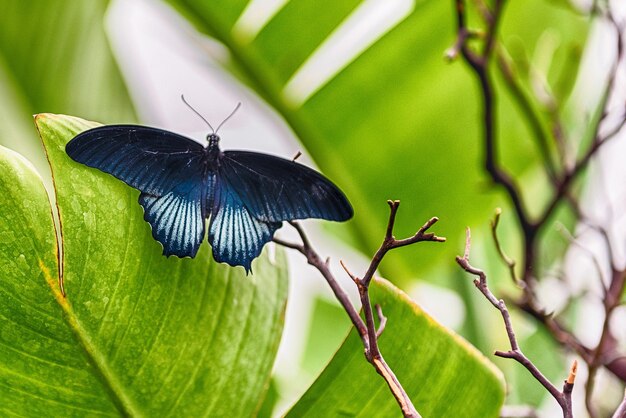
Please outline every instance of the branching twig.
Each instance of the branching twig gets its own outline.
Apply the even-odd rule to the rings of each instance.
[[[513,203],[521,223],[525,226],[531,223],[517,186],[512,178],[497,165],[496,158],[497,152],[495,138],[495,97],[490,78],[488,67],[499,17],[502,7],[503,0],[496,0],[485,38],[485,45],[483,54],[479,55],[471,50],[466,42],[462,42],[460,50],[462,55],[478,77],[483,95],[483,122],[485,142],[485,166],[495,182],[502,185],[507,191]],[[458,40],[466,40],[469,30],[466,25],[465,5],[463,0],[455,0],[457,13]]]
[[[574,362],[568,378],[565,382],[561,392],[545,377],[529,358],[524,355],[519,345],[511,322],[510,315],[505,303],[502,299],[498,300],[489,289],[487,283],[487,277],[484,271],[472,266],[469,261],[471,242],[470,230],[467,227],[466,236],[466,243],[463,257],[457,256],[456,261],[464,270],[479,278],[474,280],[474,284],[490,303],[501,313],[511,348],[507,351],[497,351],[493,354],[500,357],[514,359],[525,367],[531,374],[555,399],[561,407],[564,418],[572,418],[572,414],[571,393],[573,388],[577,364]]]
[[[512,280],[514,284],[519,286],[524,284],[517,278],[515,270],[516,261],[507,256],[502,247],[497,235],[497,228],[499,224],[500,217],[502,212],[500,208],[497,208],[494,219],[491,223],[491,227],[492,237],[496,246],[496,249],[500,257],[507,266]]]
[[[330,270],[327,264],[312,247],[309,240],[301,226],[296,222],[289,222],[298,232],[303,244],[296,244],[284,241],[275,237],[273,241],[286,247],[294,249],[302,253],[306,258],[308,263],[317,269],[325,279],[331,288],[337,299],[345,310],[360,336],[367,350],[368,346],[367,331],[363,321],[356,310],[350,302],[347,293],[341,287]]]
[[[291,243],[274,237],[274,242],[302,253],[310,264],[320,272],[330,286],[338,300],[346,311],[361,338],[365,351],[365,356],[367,360],[385,380],[398,403],[405,417],[420,417],[411,400],[392,370],[383,358],[378,345],[378,340],[385,328],[387,320],[378,304],[375,308],[379,322],[378,328],[376,328],[372,306],[369,294],[369,286],[376,270],[389,250],[423,241],[442,242],[446,239],[426,231],[439,220],[433,217],[420,228],[415,235],[408,238],[398,240],[393,235],[393,229],[399,204],[397,200],[388,202],[390,209],[390,214],[385,236],[381,245],[373,257],[367,270],[361,279],[350,271],[344,263],[340,261],[341,265],[356,285],[358,289],[365,321],[361,317],[349,300],[348,296],[338,283],[329,268],[328,261],[324,262],[317,252],[313,249],[309,240],[299,223],[295,222],[289,222],[297,231],[301,238],[302,244]]]
[[[435,216],[428,221],[411,237],[405,239],[397,240],[393,235],[393,230],[396,214],[400,203],[398,200],[392,201],[390,200],[387,202],[390,207],[390,213],[385,237],[381,245],[373,257],[369,267],[361,280],[362,284],[367,286],[371,280],[380,263],[387,252],[392,249],[416,243],[422,241],[431,241],[444,242],[446,238],[438,237],[432,233],[426,233],[427,230],[439,220]]]
[[[622,117],[620,122],[608,132],[604,134],[600,134],[601,126],[609,112],[609,100],[614,91],[615,84],[619,68],[624,56],[624,45],[622,37],[623,29],[615,20],[611,13],[607,12],[605,17],[611,25],[615,32],[616,38],[616,57],[610,69],[599,107],[600,111],[600,117],[598,117],[592,129],[593,135],[593,140],[588,148],[574,165],[574,166],[566,170],[555,184],[555,193],[537,222],[537,224],[541,225],[545,224],[561,201],[563,201],[565,196],[568,192],[571,184],[584,170],[591,159],[603,145],[616,136],[621,130],[626,123],[626,117]]]
[[[594,349],[583,344],[553,316],[546,313],[539,305],[534,290],[537,277],[535,269],[539,252],[538,239],[562,202],[569,202],[576,215],[578,206],[572,194],[573,184],[581,175],[600,148],[619,133],[626,123],[626,116],[609,130],[602,133],[609,110],[609,100],[613,94],[618,71],[623,69],[624,54],[623,27],[618,24],[609,10],[603,11],[595,7],[593,13],[607,19],[616,34],[616,58],[609,70],[598,108],[597,117],[591,127],[591,141],[580,141],[585,148],[579,152],[579,157],[573,162],[564,161],[558,166],[552,163],[545,131],[538,116],[534,111],[534,107],[515,79],[514,67],[501,56],[499,64],[507,85],[512,92],[525,118],[533,130],[541,152],[547,176],[552,180],[553,192],[546,205],[535,218],[530,216],[521,189],[514,179],[499,162],[497,148],[496,94],[490,71],[498,67],[490,65],[493,57],[492,51],[502,51],[495,45],[498,23],[502,16],[504,0],[494,0],[490,10],[480,3],[479,12],[485,24],[484,44],[482,48],[473,49],[467,44],[468,33],[472,31],[466,24],[466,0],[454,0],[456,5],[457,39],[455,45],[477,79],[482,97],[482,118],[485,167],[493,182],[503,187],[515,211],[523,240],[523,257],[521,261],[520,279],[524,284],[522,298],[514,303],[546,327],[556,341],[577,353],[589,366],[604,367],[621,379],[626,382],[626,359],[615,354],[614,339],[606,323],[614,307],[615,296],[623,294],[625,272],[620,272],[613,268],[612,277],[605,301],[605,335]],[[499,252],[506,264],[511,270],[511,260],[504,256],[495,236]],[[564,138],[553,138],[560,147],[559,141]],[[555,107],[551,112],[559,112]]]

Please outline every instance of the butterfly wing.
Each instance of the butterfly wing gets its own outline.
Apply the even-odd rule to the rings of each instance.
[[[165,195],[159,197],[145,193],[140,193],[139,202],[144,209],[144,219],[151,225],[153,238],[163,245],[163,254],[167,256],[174,255],[181,257],[195,257],[204,236],[205,222],[202,188],[191,182],[186,182],[176,187]]]
[[[215,194],[209,229],[209,242],[211,243],[214,259],[219,262],[225,262],[232,266],[241,265],[250,273],[252,260],[258,256],[266,243],[271,240],[275,231],[281,226],[282,222],[267,222],[256,219],[244,203],[240,195],[233,187],[228,178],[218,176],[215,189]]]
[[[78,134],[66,146],[66,153],[76,161],[110,174],[141,191],[158,197],[166,195],[181,183],[192,178],[200,181],[202,177],[202,163],[205,155],[203,146],[188,138],[161,129],[132,125],[111,125],[94,128]]]
[[[204,236],[205,220],[205,195],[211,193],[203,177],[205,157],[204,148],[195,141],[173,133],[159,129],[132,125],[113,125],[95,128],[79,134],[67,144],[66,151],[71,158],[78,162],[110,174],[141,191],[139,202],[144,209],[144,219],[152,226],[152,236],[164,246],[163,255],[195,256]]]
[[[319,173],[299,163],[270,155],[244,151],[225,151],[220,158],[219,177],[226,178],[237,192],[244,205],[256,219],[265,222],[277,222],[297,219],[316,218],[337,221],[344,221],[353,217],[353,210],[346,197],[336,185]]]

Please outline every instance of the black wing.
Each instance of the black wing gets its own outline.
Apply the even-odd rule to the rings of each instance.
[[[241,151],[225,151],[220,158],[218,178],[226,178],[237,193],[243,203],[256,219],[266,222],[277,222],[297,219],[316,218],[337,221],[344,221],[353,217],[353,210],[345,195],[329,180],[319,173],[301,164],[274,156],[260,153]]]
[[[219,262],[225,262],[232,266],[241,265],[250,273],[252,260],[260,254],[264,245],[271,240],[275,231],[281,226],[282,222],[266,222],[256,219],[245,205],[240,195],[233,187],[228,178],[218,176],[215,188],[215,195],[209,229],[209,241],[211,245],[214,259]]]
[[[190,179],[201,182],[203,169],[204,149],[200,144],[188,138],[161,129],[132,125],[111,125],[94,128],[79,134],[66,145],[66,152],[75,161],[111,174],[131,186],[143,192],[159,197],[169,193],[179,184]]]
[[[152,236],[164,246],[164,255],[195,256],[204,236],[206,212],[205,204],[206,196],[212,193],[203,175],[205,162],[204,148],[193,140],[161,129],[131,125],[113,125],[99,127],[83,132],[72,139],[66,146],[66,153],[76,161],[110,174],[141,191],[139,202],[144,209],[144,219],[152,226]]]

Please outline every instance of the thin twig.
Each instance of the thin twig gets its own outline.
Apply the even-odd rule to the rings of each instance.
[[[567,378],[564,382],[562,392],[565,408],[563,409],[564,415],[569,414],[568,416],[573,417],[572,398],[572,394],[575,382],[577,372],[578,364],[577,360],[574,360],[571,365],[570,372]]]
[[[485,149],[484,162],[485,168],[494,183],[501,185],[505,190],[515,210],[520,227],[524,234],[524,254],[522,278],[526,285],[524,289],[524,299],[528,301],[534,300],[533,290],[534,286],[534,280],[532,276],[532,266],[534,266],[535,252],[535,242],[537,235],[537,227],[531,219],[522,196],[520,189],[514,178],[499,165],[496,135],[497,130],[496,105],[496,96],[490,74],[490,61],[496,36],[497,24],[500,21],[504,0],[495,0],[493,8],[485,18],[487,26],[487,31],[485,37],[485,44],[481,54],[472,51],[466,43],[462,44],[460,50],[465,61],[470,67],[477,78],[482,96],[482,108],[484,151]],[[455,0],[457,23],[457,38],[464,38],[464,34],[467,33],[465,6],[464,0]]]
[[[579,160],[569,169],[565,171],[560,180],[555,183],[555,191],[553,196],[537,223],[541,225],[547,222],[565,195],[568,191],[571,184],[584,170],[591,159],[603,145],[613,138],[619,133],[626,123],[626,117],[622,117],[620,122],[608,132],[603,135],[600,134],[601,126],[609,112],[608,113],[609,100],[615,89],[615,84],[618,72],[624,53],[624,45],[622,37],[623,29],[616,21],[609,11],[605,17],[611,25],[615,32],[616,40],[616,57],[610,69],[599,107],[599,111],[600,117],[597,118],[592,130],[593,134],[593,139],[589,147]]]
[[[429,228],[437,222],[438,218],[434,217],[429,220],[411,237],[405,239],[397,240],[393,235],[393,230],[396,215],[400,202],[397,200],[388,200],[387,202],[390,208],[390,213],[385,237],[381,245],[373,257],[369,267],[361,280],[364,286],[368,286],[376,270],[387,252],[392,249],[409,245],[422,241],[429,241],[444,242],[445,238],[436,236],[435,234],[426,232]]]
[[[376,337],[378,340],[382,334],[385,328],[387,321],[387,317],[383,314],[381,306],[377,303],[375,306],[377,314],[379,321],[379,326],[376,333]]]
[[[343,261],[344,260],[340,260],[340,264],[346,273],[352,280],[356,284],[357,284],[359,279],[350,271]]]
[[[477,39],[485,36],[484,34],[478,31],[468,30],[460,34],[457,38],[453,46],[447,49],[444,54],[444,58],[449,61],[453,61],[459,56],[460,50],[467,40],[472,39]]]
[[[301,245],[290,243],[274,237],[273,241],[288,248],[294,249],[302,253],[306,258],[308,263],[317,269],[326,280],[338,300],[350,318],[361,338],[364,344],[367,344],[367,331],[364,323],[356,310],[350,302],[348,295],[341,287],[330,270],[328,265],[312,247],[309,240],[301,226],[296,222],[289,222],[297,231],[302,241]]]
[[[494,241],[497,251],[500,257],[505,264],[508,268],[513,283],[519,286],[524,284],[517,277],[515,271],[516,262],[512,259],[506,255],[502,247],[497,234],[497,228],[499,224],[500,217],[502,212],[500,208],[497,208],[495,214],[494,219],[491,223],[491,227],[492,237]]]
[[[486,273],[482,270],[472,266],[469,261],[469,257],[471,244],[471,239],[470,228],[466,229],[466,243],[463,257],[457,255],[456,260],[463,270],[479,278],[474,280],[474,284],[478,289],[493,306],[500,311],[505,327],[511,348],[507,351],[497,351],[493,354],[500,357],[513,359],[524,366],[531,374],[554,398],[561,407],[564,418],[572,418],[571,393],[574,383],[576,365],[573,365],[567,380],[564,383],[563,391],[559,391],[541,372],[528,357],[526,357],[519,346],[510,317],[510,315],[505,303],[502,299],[498,300],[490,290],[487,284],[487,278]]]
[[[398,240],[392,235],[399,201],[388,201],[390,212],[388,224],[383,242],[373,257],[363,278],[358,277],[350,271],[343,261],[339,261],[347,275],[351,278],[358,289],[365,322],[349,300],[347,295],[338,283],[329,268],[328,258],[325,262],[313,248],[305,232],[298,222],[289,222],[297,231],[302,241],[302,245],[285,241],[279,238],[273,238],[274,242],[289,248],[297,250],[305,256],[308,262],[320,272],[330,286],[339,301],[348,314],[362,341],[365,351],[365,356],[367,360],[385,380],[402,411],[405,417],[421,418],[406,392],[392,370],[384,359],[378,345],[378,340],[385,328],[387,321],[379,304],[375,306],[379,324],[376,329],[369,293],[369,286],[374,274],[388,250],[424,241],[442,242],[446,239],[426,231],[439,220],[433,217],[427,222],[411,237]]]
[[[572,234],[563,224],[559,223],[557,225],[557,229],[566,240],[572,245],[578,247],[582,251],[589,256],[593,264],[602,286],[603,290],[603,293],[605,296],[608,290],[606,284],[606,280],[600,262],[595,254],[588,248],[584,245],[575,237]]]
[[[544,209],[535,217],[530,216],[521,190],[516,181],[498,160],[497,140],[496,93],[490,71],[495,67],[490,65],[493,50],[498,51],[495,45],[498,23],[502,16],[504,0],[494,0],[490,11],[479,0],[479,13],[483,18],[486,28],[483,48],[476,51],[470,48],[467,41],[467,34],[472,30],[467,27],[465,0],[454,0],[456,7],[457,35],[457,48],[477,79],[482,97],[482,119],[485,168],[494,183],[503,187],[515,211],[523,240],[523,258],[520,278],[525,284],[522,297],[514,303],[543,324],[557,342],[569,349],[574,350],[586,362],[592,362],[598,353],[603,366],[622,380],[626,382],[626,360],[608,360],[616,358],[611,351],[599,353],[583,344],[553,316],[547,314],[539,305],[534,290],[537,277],[535,270],[539,253],[538,239],[561,203],[573,201],[571,190],[575,182],[601,147],[617,135],[626,123],[626,117],[605,133],[600,132],[604,127],[609,108],[609,98],[613,95],[617,73],[621,70],[624,56],[623,29],[616,21],[610,11],[603,11],[595,7],[592,13],[604,16],[613,27],[617,38],[616,47],[617,51],[615,60],[609,71],[598,108],[598,115],[591,127],[592,141],[580,141],[587,146],[574,163],[564,162],[558,172],[548,167],[548,146],[541,144],[548,176],[552,178],[553,192]],[[541,143],[544,135],[538,116],[534,112],[529,113],[533,108],[525,96],[517,99]],[[501,60],[501,69],[506,77],[514,78],[514,70]],[[603,351],[610,350],[605,343]],[[617,282],[613,289],[620,287]],[[555,107],[552,112],[559,112]]]

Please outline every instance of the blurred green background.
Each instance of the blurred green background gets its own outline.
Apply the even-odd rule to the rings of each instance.
[[[188,120],[199,130],[201,125],[181,106],[178,96],[191,90],[194,101],[211,122],[227,114],[236,100],[244,101],[244,110],[225,129],[234,140],[222,144],[227,149],[251,140],[260,151],[266,142],[283,154],[302,148],[317,166],[346,192],[355,209],[355,218],[347,225],[323,225],[323,230],[339,240],[336,249],[350,251],[359,268],[381,241],[387,219],[387,199],[402,200],[395,231],[400,238],[412,234],[432,215],[441,218],[433,231],[448,238],[446,245],[421,245],[392,252],[381,266],[382,275],[434,309],[437,318],[450,325],[486,354],[506,344],[499,320],[454,263],[454,256],[462,252],[465,225],[473,227],[473,262],[488,269],[495,289],[515,293],[493,247],[488,227],[496,206],[504,209],[500,234],[508,254],[519,259],[519,238],[514,217],[503,194],[491,184],[482,167],[480,98],[476,83],[463,62],[446,62],[444,52],[456,42],[453,1],[362,1],[294,0],[285,2],[172,0],[152,1],[0,0],[0,143],[25,155],[47,179],[49,171],[31,115],[44,112],[68,114],[103,123],[144,122],[184,132]],[[562,117],[572,134],[582,134],[581,112],[589,108],[571,100],[590,21],[565,1],[533,0],[508,4],[499,35],[525,92],[533,97],[537,93],[536,79],[542,79],[565,110]],[[534,209],[539,210],[549,194],[532,132],[505,88],[502,76],[495,76],[498,92],[498,138],[502,163],[517,178]],[[283,383],[299,375],[298,387],[306,387],[302,373],[312,379],[335,351],[349,326],[343,314],[325,294],[315,293],[307,305],[311,328],[303,332],[308,342],[293,345],[300,372],[283,373]],[[517,366],[499,361],[509,380],[509,401],[540,405],[546,396]],[[530,323],[521,333],[522,345],[547,348],[556,355],[541,365],[548,376],[560,378],[566,364],[545,335]],[[566,241],[551,231],[542,255],[544,272],[553,268],[566,248]],[[549,128],[549,111],[538,104],[545,130]],[[570,215],[560,214],[559,221],[571,227]],[[431,294],[442,295],[443,299],[428,300]],[[441,302],[452,298],[454,309]],[[255,128],[243,127],[251,117]],[[189,86],[195,80],[202,80],[203,85]],[[336,259],[346,256],[329,252]],[[479,26],[477,15],[470,20]]]

